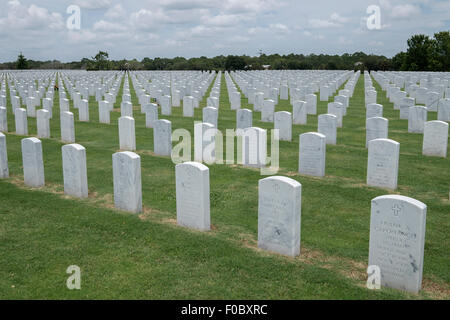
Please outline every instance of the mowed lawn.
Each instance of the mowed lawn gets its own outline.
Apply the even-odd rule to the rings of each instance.
[[[293,142],[280,142],[280,175],[287,176],[302,183],[301,255],[294,259],[257,249],[258,180],[264,178],[259,171],[234,165],[210,165],[212,231],[203,233],[176,226],[175,167],[170,158],[153,155],[153,130],[145,127],[145,117],[140,111],[131,80],[130,87],[135,111],[137,152],[141,157],[144,213],[136,215],[114,210],[113,200],[112,154],[119,150],[117,119],[121,116],[117,109],[111,115],[111,125],[98,124],[98,105],[91,96],[89,123],[76,122],[76,141],[87,149],[89,199],[79,200],[64,195],[59,120],[59,100],[56,92],[51,126],[52,139],[43,139],[46,186],[36,191],[23,185],[20,136],[13,134],[15,126],[8,99],[8,121],[10,132],[7,137],[10,179],[0,181],[0,299],[430,299],[450,299],[450,204],[449,199],[450,159],[421,156],[422,134],[407,133],[407,120],[399,120],[399,115],[375,81],[379,103],[384,106],[384,116],[389,119],[389,138],[400,142],[399,187],[395,192],[366,186],[367,151],[365,145],[364,79],[361,75],[338,135],[337,146],[327,146],[325,179],[298,175],[299,134],[317,130],[317,115],[308,115],[308,125],[293,125]],[[391,289],[370,290],[366,288],[371,198],[387,194],[399,194],[420,200],[428,206],[422,292],[418,296]],[[223,76],[219,115],[219,130],[235,128],[236,114],[230,108],[225,80]],[[202,121],[202,109],[195,109],[195,119],[182,117],[182,108],[173,108],[173,116],[159,118],[172,120],[172,129],[184,128],[193,133],[194,120]],[[66,268],[74,264],[81,268],[81,290],[68,290]],[[260,113],[253,112],[253,125],[271,130],[274,125],[260,122]],[[280,101],[276,110],[293,111],[288,101]],[[36,134],[36,120],[28,118],[30,136]],[[318,102],[318,114],[327,113],[327,102]],[[120,106],[122,92],[120,90],[115,108]],[[429,120],[436,120],[436,113],[428,113]],[[243,97],[242,107],[252,109]],[[209,91],[200,105],[205,108]],[[72,108],[76,119],[78,110]]]

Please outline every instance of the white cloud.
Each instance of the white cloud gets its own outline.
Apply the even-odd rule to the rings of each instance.
[[[105,17],[112,19],[126,18],[126,12],[124,8],[123,8],[121,4],[116,4],[116,5],[108,9],[109,10],[105,13]]]
[[[31,30],[44,32],[47,30],[58,30],[65,27],[61,14],[49,12],[46,8],[39,7],[33,4],[28,7],[22,4],[17,0],[8,1],[8,12],[6,17],[0,19],[0,28],[5,28],[10,31]]]
[[[401,18],[399,19],[407,18],[411,18],[420,14],[421,12],[420,8],[418,6],[410,4],[406,4],[404,5],[400,5],[394,6],[391,10],[391,17],[394,18]]]
[[[93,25],[93,30],[95,31],[108,32],[121,32],[127,30],[127,28],[124,24],[118,23],[114,23],[103,20],[100,20]]]
[[[102,9],[109,8],[111,5],[111,0],[72,0],[74,4],[79,6],[80,8],[87,9]]]
[[[316,29],[323,28],[336,28],[341,27],[346,23],[350,20],[349,19],[345,17],[343,17],[337,13],[336,12],[331,14],[329,19],[318,19],[314,18],[309,20],[309,26],[312,28],[318,28]]]

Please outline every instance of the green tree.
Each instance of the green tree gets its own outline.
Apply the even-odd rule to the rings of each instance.
[[[427,71],[431,69],[431,65],[430,65],[434,47],[434,40],[422,34],[412,36],[407,42],[408,46],[405,62],[406,64],[406,69],[410,71]]]
[[[434,37],[435,38],[434,45],[433,60],[434,70],[439,71],[450,71],[450,31],[444,31],[435,34]]]
[[[244,58],[240,56],[228,56],[225,61],[225,69],[228,70],[244,70],[247,64]]]
[[[16,64],[16,68],[20,70],[28,69],[29,67],[28,61],[21,52],[18,57]]]
[[[97,70],[108,70],[110,66],[109,65],[109,60],[108,62],[109,55],[108,53],[103,51],[99,51],[99,52],[96,56],[92,58],[94,62],[94,68]]]

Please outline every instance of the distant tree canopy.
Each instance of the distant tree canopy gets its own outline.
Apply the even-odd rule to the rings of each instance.
[[[380,55],[367,54],[363,52],[347,53],[340,55],[309,54],[311,55],[295,54],[283,55],[275,54],[267,55],[262,52],[257,57],[232,55],[226,56],[218,56],[209,58],[205,56],[187,59],[183,57],[167,58],[157,57],[153,59],[146,57],[141,61],[135,60],[109,60],[109,54],[105,51],[100,51],[92,58],[84,58],[80,61],[65,63],[56,60],[50,61],[37,61],[27,60],[21,53],[16,62],[0,64],[0,69],[75,69],[98,70],[261,70],[266,68],[276,70],[309,70],[313,69],[322,70],[374,70],[415,71],[450,71],[450,31],[442,31],[431,37],[421,34],[412,36],[407,42],[408,47],[406,52],[401,52],[391,58]]]
[[[27,60],[21,52],[18,57],[16,64],[16,68],[20,70],[27,69],[28,69],[28,62]]]

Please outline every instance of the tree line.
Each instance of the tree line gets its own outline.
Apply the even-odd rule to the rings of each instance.
[[[450,71],[450,31],[442,31],[431,37],[421,34],[412,36],[407,42],[408,47],[406,52],[401,52],[391,58],[380,55],[366,54],[364,52],[346,53],[342,55],[309,54],[311,55],[295,54],[284,55],[274,54],[267,55],[262,52],[256,57],[241,55],[218,56],[209,58],[205,56],[187,59],[182,57],[168,58],[156,58],[152,59],[147,57],[140,61],[136,59],[130,60],[110,60],[108,52],[100,51],[96,56],[89,58],[84,58],[80,61],[64,63],[56,60],[50,61],[39,61],[27,60],[21,52],[16,62],[0,63],[0,69],[40,69],[105,70],[262,70],[266,69],[279,70],[345,70],[422,71]]]

